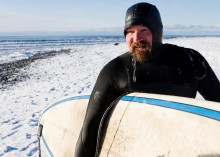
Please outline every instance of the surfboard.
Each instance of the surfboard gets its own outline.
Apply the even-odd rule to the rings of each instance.
[[[175,157],[220,157],[220,103],[202,100],[172,96],[140,93],[131,93],[121,98],[113,112],[108,125],[107,131],[101,151],[100,156],[103,157]],[[51,105],[42,111],[41,119],[39,124],[43,127],[40,138],[43,149],[52,157],[73,157],[74,155],[75,147],[83,122],[90,95],[82,95],[66,98]]]

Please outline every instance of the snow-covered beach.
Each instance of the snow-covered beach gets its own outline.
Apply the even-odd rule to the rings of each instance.
[[[38,156],[37,130],[41,111],[46,107],[56,101],[73,95],[90,94],[99,72],[105,64],[117,56],[127,51],[126,44],[121,40],[118,45],[113,43],[115,42],[100,43],[84,45],[76,44],[73,46],[69,45],[64,48],[71,50],[67,53],[57,53],[56,55],[40,58],[28,63],[27,65],[19,69],[13,75],[14,78],[18,77],[22,75],[21,79],[11,85],[7,84],[1,87],[0,92],[0,157],[12,157],[16,156],[21,157],[31,156],[36,157]],[[162,43],[169,43],[181,46],[192,48],[200,52],[207,60],[215,72],[218,78],[220,79],[220,37],[183,37],[179,38],[164,39]],[[199,94],[196,99],[203,99]]]

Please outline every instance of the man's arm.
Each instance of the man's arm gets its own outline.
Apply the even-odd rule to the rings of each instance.
[[[105,66],[100,73],[97,80],[92,92],[89,102],[84,122],[80,135],[80,136],[77,143],[75,156],[78,157],[91,157],[95,156],[96,152],[99,151],[97,146],[101,140],[97,138],[100,132],[105,132],[105,128],[106,124],[102,124],[102,122],[105,123],[108,121],[106,117],[108,117],[110,112],[111,112],[111,107],[113,107],[115,101],[122,95],[123,91],[119,89],[118,83],[117,81],[121,80],[120,76],[118,75],[124,76],[124,74],[126,75],[125,71],[121,65],[120,61],[119,59],[115,59]],[[100,131],[100,126],[104,127],[103,128],[102,127]]]
[[[205,67],[206,72],[206,76],[202,79],[198,81],[198,90],[200,94],[204,97],[204,99],[211,101],[220,102],[220,82],[212,69],[204,57],[198,53],[196,53],[196,55]]]

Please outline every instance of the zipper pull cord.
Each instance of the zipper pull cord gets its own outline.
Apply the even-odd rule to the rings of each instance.
[[[136,61],[132,56],[132,60],[133,72],[133,82],[136,82]]]

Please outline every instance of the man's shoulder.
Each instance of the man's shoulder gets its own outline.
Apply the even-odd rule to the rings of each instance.
[[[195,53],[200,53],[192,48],[185,47],[181,46],[168,43],[164,43],[166,44],[163,44],[164,50],[178,51],[182,51],[186,52],[189,51],[193,51]]]
[[[177,51],[181,51],[179,50],[184,51],[186,48],[187,50],[187,48],[180,46],[172,44],[166,43],[167,44],[163,44],[164,49],[166,50]]]
[[[116,66],[117,68],[117,66],[125,64],[125,62],[127,62],[131,60],[131,55],[127,52],[125,53],[124,53],[111,60],[107,65],[108,66]]]
[[[108,80],[112,83],[114,82],[116,85],[118,81],[119,77],[121,81],[122,78],[127,78],[127,71],[125,66],[120,57],[120,56],[117,57],[108,62],[102,69],[99,74],[99,77],[103,79],[101,80]]]
[[[177,54],[177,52],[181,52],[178,54],[184,54],[188,56],[189,53],[191,55],[192,54],[197,56],[201,58],[204,58],[201,53],[196,50],[192,48],[185,47],[171,44],[166,43],[165,45],[164,43],[164,51],[176,53],[174,54]]]
[[[125,59],[129,58],[130,55],[127,53],[125,53],[113,59],[106,64],[103,68],[103,70],[111,72],[112,71],[116,71],[120,70],[124,68],[124,65],[123,60],[127,60]]]

